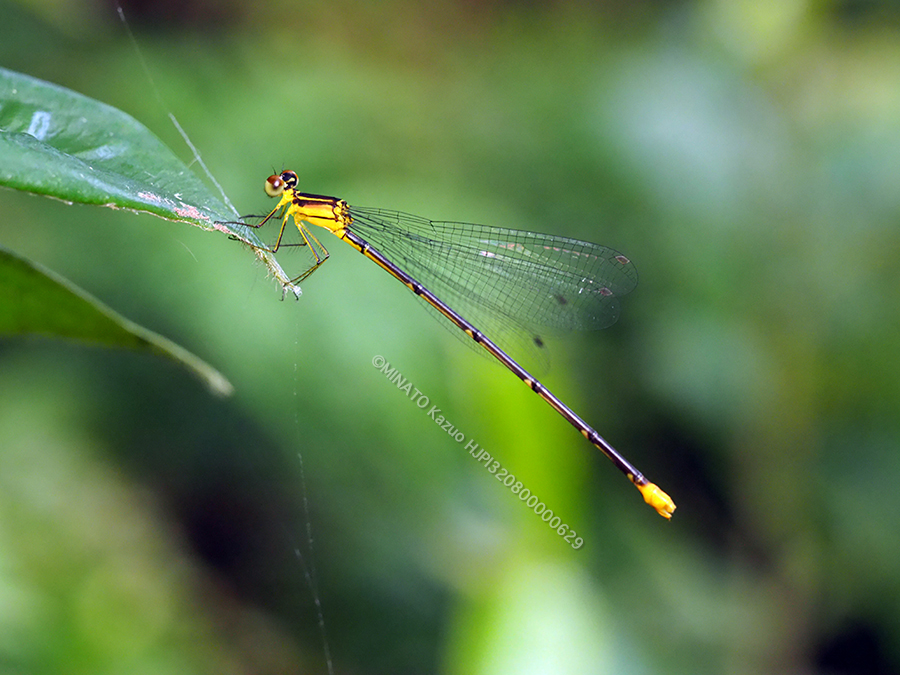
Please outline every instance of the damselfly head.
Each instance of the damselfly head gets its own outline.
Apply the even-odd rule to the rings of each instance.
[[[285,171],[278,175],[272,175],[267,178],[264,188],[266,193],[269,197],[279,197],[283,193],[285,189],[292,189],[296,187],[298,183],[298,178],[296,173],[292,171]]]

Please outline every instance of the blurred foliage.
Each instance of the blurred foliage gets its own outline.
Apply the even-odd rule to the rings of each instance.
[[[228,375],[238,393],[223,403],[176,368],[130,354],[111,355],[45,343],[3,342],[0,355],[0,664],[10,673],[327,672],[314,595],[320,599],[335,672],[748,673],[890,673],[900,665],[897,510],[900,306],[896,259],[900,240],[900,6],[889,2],[471,3],[149,3],[127,7],[149,74],[107,3],[0,0],[0,65],[63,85],[126,111],[175,148],[183,147],[165,115],[173,111],[241,213],[266,210],[261,184],[273,169],[296,169],[304,190],[426,215],[552,232],[608,244],[634,259],[642,279],[611,330],[553,341],[554,368],[543,381],[674,497],[679,509],[668,525],[577,434],[509,374],[459,346],[388,276],[339,243],[298,302],[281,302],[278,288],[236,242],[177,223],[1,192],[0,243],[65,275],[110,305],[188,346]],[[586,546],[574,552],[370,364],[381,354],[579,533]]]
[[[228,395],[234,390],[226,378],[194,355],[163,337],[129,321],[66,280],[0,247],[0,336],[11,339],[27,336],[38,336],[75,340],[89,344],[146,351],[168,357],[183,365],[204,381],[215,394]]]

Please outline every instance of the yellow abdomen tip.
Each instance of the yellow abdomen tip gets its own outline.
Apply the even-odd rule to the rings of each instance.
[[[657,511],[658,514],[667,519],[671,519],[673,513],[676,507],[672,499],[662,490],[656,485],[649,482],[640,486],[636,486],[641,492],[646,502]]]

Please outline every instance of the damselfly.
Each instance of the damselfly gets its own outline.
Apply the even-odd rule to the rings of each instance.
[[[274,253],[284,246],[288,219],[292,218],[300,236],[298,245],[308,247],[314,263],[292,282],[302,281],[326,261],[328,252],[306,225],[321,226],[372,260],[509,369],[595,445],[628,477],[658,514],[669,519],[676,507],[670,496],[646,478],[607,441],[497,345],[519,344],[532,352],[540,352],[544,341],[536,329],[541,326],[553,329],[601,329],[613,324],[619,316],[619,299],[637,286],[637,270],[627,257],[607,247],[563,237],[473,224],[429,220],[402,212],[350,206],[346,201],[331,197],[297,192],[298,176],[292,170],[268,177],[264,188],[269,197],[280,198],[277,206],[254,227],[260,227],[277,215],[281,229],[270,250]]]

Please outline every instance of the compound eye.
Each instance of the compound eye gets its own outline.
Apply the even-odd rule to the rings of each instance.
[[[267,178],[264,188],[267,195],[274,198],[280,196],[283,192],[285,187],[285,183],[281,176],[273,175]]]

